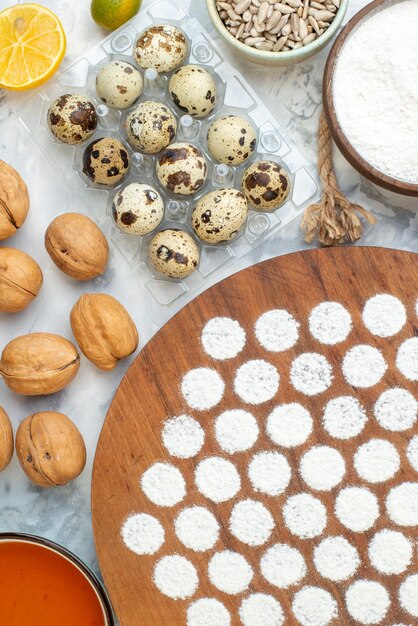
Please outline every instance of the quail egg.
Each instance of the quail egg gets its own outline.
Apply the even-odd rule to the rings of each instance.
[[[94,183],[110,186],[114,185],[121,181],[128,171],[130,163],[128,153],[126,147],[118,140],[112,137],[106,137],[95,140],[86,147],[83,156],[83,173]]]
[[[212,123],[209,129],[207,138],[209,151],[213,158],[222,163],[230,165],[237,165],[243,163],[254,151],[256,147],[256,133],[254,128],[246,119],[236,115],[228,115],[217,119]]]
[[[132,183],[119,190],[114,198],[112,205],[112,212],[115,222],[120,229],[125,232],[136,235],[145,235],[153,231],[162,221],[164,214],[164,205],[161,195],[152,187],[146,184]]]
[[[134,54],[137,64],[143,69],[153,68],[158,72],[169,72],[181,65],[184,61],[188,52],[188,44],[184,34],[178,27],[168,24],[152,26],[143,31],[137,40],[134,49]]]
[[[108,107],[115,109],[125,109],[131,106],[142,93],[144,84],[143,78],[140,72],[131,64],[120,60],[116,60],[108,63],[101,68],[96,77],[96,90],[99,97]]]
[[[268,211],[273,211],[282,205],[287,199],[290,189],[290,180],[287,171],[274,162],[266,160],[254,163],[247,168],[243,176],[242,187],[244,193],[249,203],[259,210]]]
[[[173,193],[184,195],[191,195],[200,189],[205,182],[207,174],[207,165],[206,160],[201,151],[193,145],[186,143],[173,143],[163,150],[157,161],[156,170],[157,176],[161,184],[168,190]]]
[[[174,72],[169,83],[169,92],[173,100],[177,107],[186,113],[198,117],[205,117],[211,113],[216,106],[217,88],[213,77],[209,71],[202,67],[194,65],[185,65]]]
[[[79,144],[90,138],[94,132],[97,126],[97,117],[94,104],[84,95],[76,94],[64,94],[52,102],[48,110],[47,119],[48,126],[52,134],[63,143],[70,144]]]
[[[159,232],[154,236],[150,243],[149,252],[149,258],[152,265],[156,271],[165,276],[173,278],[184,278],[191,274],[197,267],[199,263],[199,249],[196,243],[188,233],[177,229],[167,229]]]
[[[207,194],[198,201],[192,213],[192,224],[195,232],[201,240],[210,243],[218,243],[232,240],[236,235],[246,220],[248,211],[247,201],[244,195],[239,191],[235,189],[218,189]]]
[[[129,143],[136,149],[149,154],[156,154],[169,145],[174,138],[177,131],[177,123],[175,118],[171,111],[162,103],[155,101],[145,101],[136,106],[129,114],[126,121],[126,130]]]

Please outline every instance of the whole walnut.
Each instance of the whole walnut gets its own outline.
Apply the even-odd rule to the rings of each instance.
[[[65,213],[55,218],[48,227],[45,234],[45,246],[52,259],[59,269],[69,276],[80,281],[86,281],[104,273],[108,262],[109,250],[108,242],[100,229],[90,218],[78,213]]]
[[[10,419],[4,409],[0,406],[0,472],[4,470],[10,462],[13,455],[13,451],[14,447],[13,442],[13,431]]]
[[[16,436],[16,452],[20,464],[27,477],[35,484],[44,487],[64,485],[79,475],[84,468],[86,460],[86,448],[81,434],[72,421],[64,414],[52,411],[48,411],[35,414],[28,417],[20,424]]]
[[[37,295],[41,288],[43,281],[43,277],[42,272],[38,264],[27,254],[17,249],[4,247],[0,249],[0,312],[15,312],[20,311],[27,307]]]
[[[70,383],[78,372],[80,359],[78,352],[74,344],[63,337],[55,334],[45,333],[32,333],[15,338],[6,345],[2,353],[0,363],[0,373],[8,387],[16,393],[27,395],[41,395],[54,393],[62,389]]]
[[[18,228],[22,226],[27,216],[29,208],[29,197],[26,185],[18,172],[4,161],[0,160],[0,240],[3,240],[14,235]]]
[[[123,305],[110,295],[98,293],[99,294],[83,294],[72,309],[70,319],[73,333],[82,352],[94,365],[103,370],[113,370],[120,359],[127,357],[136,350],[139,340],[137,330],[133,321]]]

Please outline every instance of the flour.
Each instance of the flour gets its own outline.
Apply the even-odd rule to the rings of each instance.
[[[158,462],[145,471],[141,479],[141,487],[145,494],[154,504],[165,507],[173,506],[180,502],[186,495],[186,487],[185,482],[180,470],[171,464]]]
[[[314,564],[320,575],[333,581],[337,582],[348,579],[354,575],[360,564],[360,559],[357,549],[347,541],[344,537],[338,536],[326,537],[314,550]]]
[[[203,445],[205,436],[204,431],[198,422],[192,418],[186,415],[180,415],[167,420],[164,424],[162,432],[162,441],[167,450],[172,456],[180,458],[190,458],[198,454]]]
[[[381,584],[377,582],[368,580],[358,580],[349,587],[346,593],[346,604],[349,615],[362,624],[377,624],[385,617],[390,605],[390,597],[385,587]]]
[[[347,352],[343,359],[342,368],[343,374],[349,384],[355,387],[362,388],[367,388],[373,386],[378,383],[386,372],[387,365],[382,355],[378,349],[368,345],[361,344],[354,347]]]
[[[223,396],[225,385],[220,375],[213,369],[201,367],[191,370],[183,376],[181,387],[181,391],[185,400],[190,407],[197,410],[205,410],[210,409],[217,405],[221,400]]]
[[[244,402],[256,405],[266,402],[274,397],[277,392],[279,385],[279,375],[275,367],[271,364],[263,360],[252,360],[243,364],[237,371],[235,376],[234,385],[235,392]]]
[[[400,587],[399,592],[399,600],[402,607],[410,614],[415,617],[418,617],[418,574],[414,574],[407,577]]]
[[[248,466],[248,475],[253,488],[256,491],[264,493],[270,496],[276,496],[282,493],[287,487],[289,483],[291,475],[291,470],[288,462],[284,456],[278,452],[261,452],[254,455]]]
[[[388,514],[392,521],[401,526],[414,526],[418,525],[418,483],[410,482],[404,482],[390,490],[386,500],[386,505]]]
[[[338,614],[338,605],[329,592],[319,587],[307,586],[298,591],[293,598],[292,609],[294,614],[302,626],[327,626]]]
[[[197,466],[195,472],[195,482],[198,489],[204,496],[216,503],[224,502],[234,497],[240,489],[241,485],[240,475],[235,467],[231,462],[220,457],[210,457],[201,461]]]
[[[177,555],[164,556],[164,557],[157,562],[154,568],[153,581],[161,593],[173,599],[185,599],[194,595],[198,587],[199,579],[195,567],[187,558]]]
[[[329,345],[333,345],[344,341],[348,336],[352,328],[352,321],[350,313],[339,303],[335,302],[322,302],[311,311],[309,318],[309,328],[312,335],[316,339],[321,343]]]
[[[247,560],[241,554],[228,550],[215,553],[209,562],[208,568],[208,572],[211,583],[218,589],[226,594],[235,595],[241,593],[247,589],[253,577],[253,571]]]
[[[123,525],[121,531],[122,538],[126,546],[133,552],[139,555],[148,555],[156,553],[164,543],[165,535],[164,528],[156,518],[150,515],[143,513],[138,513],[129,516]]]
[[[308,410],[298,403],[281,404],[274,408],[267,419],[266,428],[267,433],[272,441],[277,445],[289,448],[295,447],[303,444],[311,434],[313,426],[313,420]]]
[[[418,337],[412,337],[401,344],[397,354],[396,365],[400,372],[408,379],[412,381],[418,381]]]
[[[413,554],[413,547],[411,541],[398,531],[384,529],[374,535],[369,545],[368,552],[370,560],[374,568],[380,572],[386,575],[400,574],[407,569],[412,560]]]
[[[340,522],[347,528],[355,532],[364,532],[371,529],[379,516],[379,508],[378,501],[375,495],[366,488],[352,486],[354,487],[347,487],[341,490],[338,495],[335,502],[335,513]]]
[[[247,499],[239,502],[233,507],[230,518],[229,529],[232,535],[233,535],[242,542],[253,547],[262,545],[268,541],[275,525],[272,515],[262,503],[251,499]]]
[[[239,611],[239,615],[244,626],[282,626],[285,620],[282,608],[279,602],[270,595],[259,593],[253,593],[242,601]]]
[[[328,361],[323,355],[315,353],[304,353],[294,359],[291,366],[290,377],[292,383],[296,390],[309,396],[313,396],[323,392],[330,387],[333,379],[332,367]]]
[[[302,457],[300,463],[300,473],[305,483],[314,490],[323,491],[329,491],[342,481],[345,473],[345,464],[344,459],[340,452],[329,446],[317,446],[308,450]]]
[[[300,582],[307,575],[307,569],[305,561],[301,553],[297,549],[285,544],[278,543],[269,548],[264,554],[260,561],[260,567],[263,577],[271,584],[281,589],[285,589]]]
[[[308,539],[321,535],[327,524],[327,516],[326,509],[320,500],[307,493],[300,493],[288,498],[283,508],[283,515],[284,521],[291,533],[303,539]]]
[[[331,400],[326,404],[323,415],[323,424],[326,431],[332,436],[337,439],[345,440],[357,436],[365,427],[367,420],[366,412],[356,397],[348,396],[341,396]]]
[[[190,605],[187,610],[187,626],[215,626],[230,626],[231,622],[230,614],[224,605],[218,600],[211,598],[201,598]]]
[[[292,347],[297,343],[299,335],[299,323],[294,319],[292,315],[285,310],[278,309],[269,311],[260,316],[255,325],[255,333],[258,340],[265,349],[272,352],[282,352]]]
[[[337,60],[333,84],[336,112],[344,134],[363,158],[385,174],[412,182],[418,182],[418,156],[416,150],[418,139],[418,131],[416,123],[416,112],[418,108],[418,42],[415,28],[418,21],[418,0],[410,0],[384,7],[362,23],[346,41]]]
[[[371,439],[359,447],[354,456],[354,466],[358,475],[365,480],[371,483],[377,483],[384,482],[392,478],[400,468],[400,459],[395,446],[388,441],[381,439]]]
[[[412,427],[417,419],[418,415],[418,404],[413,395],[407,390],[400,388],[392,388],[382,393],[375,404],[374,411],[375,416],[380,425],[384,428],[391,431],[403,431]]]
[[[202,552],[211,549],[217,542],[219,535],[219,524],[215,517],[209,510],[204,507],[198,506],[192,506],[181,511],[177,517],[174,524],[176,534],[180,541],[188,548],[198,552]]]
[[[225,360],[235,357],[241,352],[245,345],[246,339],[246,335],[244,330],[237,321],[231,319],[226,317],[217,317],[210,320],[205,326],[202,333],[201,339],[203,347],[206,353],[214,359],[219,360]]]
[[[259,429],[255,417],[248,412],[240,409],[233,409],[224,412],[215,419],[215,436],[220,447],[229,454],[233,454],[250,449],[256,441],[259,433]]]
[[[415,435],[410,441],[407,448],[407,456],[410,463],[416,472],[418,472],[418,435]]]
[[[397,298],[388,294],[378,294],[367,301],[364,307],[362,315],[363,321],[368,330],[373,334],[377,336],[386,338],[397,334],[403,327],[407,321],[406,310],[401,301]]]

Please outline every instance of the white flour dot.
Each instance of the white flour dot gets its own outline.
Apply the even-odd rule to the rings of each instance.
[[[328,591],[318,587],[308,586],[298,591],[295,595],[292,604],[292,609],[295,616],[302,626],[327,626],[338,614],[338,607],[337,603]]]
[[[278,601],[270,595],[259,593],[254,593],[243,600],[239,609],[239,616],[244,626],[281,626],[284,622],[284,616],[282,608]]]
[[[400,587],[399,592],[399,600],[402,607],[410,614],[415,617],[418,617],[418,574],[414,574],[407,577]]]
[[[254,490],[264,493],[271,496],[277,496],[285,490],[289,483],[291,475],[291,470],[289,464],[284,456],[277,452],[262,452],[254,455],[248,467],[248,473],[250,481]]]
[[[257,439],[259,432],[257,422],[254,416],[248,412],[240,409],[226,411],[217,417],[215,424],[215,434],[219,445],[227,453],[232,454],[247,450],[253,446]]]
[[[275,524],[272,515],[262,503],[251,499],[246,499],[236,504],[233,508],[231,514],[229,528],[231,534],[244,543],[253,547],[261,545],[267,542],[270,537]]]
[[[277,392],[279,385],[279,375],[275,367],[269,363],[263,360],[252,360],[243,364],[237,371],[235,376],[234,385],[235,392],[244,402],[257,405],[265,402],[273,398]]]
[[[217,503],[226,501],[234,497],[240,489],[241,484],[239,474],[236,468],[231,462],[220,457],[210,457],[201,461],[197,466],[195,472],[195,480],[197,488],[204,496]]]
[[[260,563],[261,572],[264,578],[271,584],[279,588],[285,589],[300,582],[305,576],[307,572],[307,568],[303,556],[297,549],[285,544],[278,543],[270,547],[261,558]]]
[[[339,536],[325,538],[314,550],[314,563],[317,570],[323,577],[337,582],[348,579],[353,576],[360,564],[360,560],[357,549],[352,545],[343,537]]]
[[[197,572],[194,566],[187,558],[177,555],[165,556],[155,564],[153,579],[155,584],[161,593],[173,599],[185,599],[194,595],[199,583]]]
[[[418,435],[415,435],[410,441],[407,448],[407,453],[408,459],[413,468],[418,472]]]
[[[289,497],[283,508],[283,515],[285,523],[291,533],[303,539],[313,538],[321,535],[327,523],[327,518],[326,509],[320,500],[307,493],[302,493]]]
[[[312,335],[316,339],[321,343],[329,345],[333,345],[343,341],[348,337],[352,327],[352,322],[350,313],[339,303],[335,302],[322,302],[311,311],[309,318],[309,328]]]
[[[391,431],[403,431],[412,427],[417,420],[418,412],[418,404],[413,395],[408,390],[400,388],[393,388],[383,392],[379,397],[374,408],[374,413],[377,420],[382,427]]]
[[[198,552],[209,550],[216,544],[219,534],[219,525],[215,517],[209,510],[204,507],[198,506],[192,506],[181,511],[174,522],[176,534],[180,541],[188,548]]]
[[[203,347],[206,353],[213,358],[219,360],[224,360],[232,358],[238,355],[244,347],[246,339],[245,332],[238,322],[226,317],[217,317],[210,320],[203,329],[201,338]]]
[[[410,482],[405,482],[392,488],[387,496],[386,503],[388,514],[393,522],[401,526],[418,526],[418,483]]]
[[[402,343],[398,350],[396,361],[396,365],[400,372],[408,379],[412,381],[418,381],[418,337],[413,337],[408,339]]]
[[[349,587],[346,593],[346,604],[349,615],[362,624],[378,624],[385,617],[390,605],[390,598],[388,593],[384,586],[377,582],[368,580],[358,580]]]
[[[164,528],[156,518],[150,515],[143,513],[138,513],[130,516],[124,523],[121,530],[121,535],[126,546],[133,552],[139,555],[148,555],[153,554],[158,551],[164,542],[165,535]]]
[[[340,483],[344,476],[345,472],[345,464],[344,459],[340,452],[329,446],[316,446],[307,451],[302,457],[300,463],[300,473],[305,483],[314,490],[323,491],[328,491]]]
[[[230,626],[231,622],[230,614],[224,605],[216,599],[210,598],[201,598],[190,605],[187,610],[187,626]]]
[[[372,483],[377,483],[386,481],[393,477],[399,469],[400,465],[400,459],[395,446],[388,441],[381,439],[371,439],[359,447],[354,456],[354,466],[358,475],[365,480]]]
[[[372,527],[379,516],[379,506],[376,496],[366,488],[360,487],[346,487],[340,491],[335,502],[335,513],[340,522],[347,528],[355,532],[364,532]]]
[[[368,552],[370,560],[374,568],[385,575],[400,574],[405,571],[411,562],[413,555],[413,548],[411,542],[403,534],[398,531],[384,529],[374,535],[369,544]]]
[[[349,384],[355,387],[362,388],[367,388],[373,386],[378,383],[386,372],[387,365],[382,355],[378,349],[368,345],[361,344],[354,347],[347,352],[343,359],[342,366],[343,374]]]
[[[174,466],[168,463],[157,462],[145,471],[141,479],[141,487],[147,497],[156,505],[167,507],[173,506],[180,502],[186,495],[186,485],[183,477],[180,471]]]
[[[255,334],[260,344],[267,350],[273,352],[283,352],[296,344],[299,336],[299,323],[285,310],[277,310],[268,311],[259,317],[255,325]]]
[[[313,396],[323,392],[330,387],[333,379],[332,368],[329,362],[323,355],[315,353],[304,353],[294,359],[291,365],[290,376],[291,381],[296,390],[309,396]]]
[[[313,425],[313,421],[309,412],[301,405],[297,403],[281,404],[274,408],[268,417],[266,427],[267,433],[273,442],[277,445],[289,448],[301,445],[307,440],[311,433]]]
[[[212,584],[219,590],[231,595],[235,595],[241,593],[247,589],[253,577],[253,571],[247,560],[241,554],[228,550],[215,553],[209,562],[208,569],[209,577]]]
[[[367,421],[367,416],[365,410],[357,399],[351,396],[342,396],[330,400],[325,407],[323,417],[323,422],[325,430],[333,437],[344,440],[358,435],[364,428]]]
[[[162,432],[162,441],[168,452],[173,456],[180,458],[190,458],[198,454],[203,445],[205,436],[202,428],[198,422],[192,418],[186,415],[180,415],[165,421]]]
[[[187,404],[192,408],[198,410],[206,410],[214,407],[220,402],[223,396],[225,386],[223,381],[219,374],[213,369],[201,367],[191,370],[184,375],[181,385],[181,392]]]
[[[362,315],[364,324],[371,333],[380,337],[389,337],[395,335],[402,329],[405,324],[407,319],[405,307],[399,299],[391,295],[385,294],[378,294],[367,301],[364,307]]]

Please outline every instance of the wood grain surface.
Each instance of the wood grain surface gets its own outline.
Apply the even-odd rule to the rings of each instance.
[[[385,625],[400,622],[410,625],[414,620],[398,605],[397,592],[402,576],[383,576],[372,568],[367,557],[367,542],[378,529],[394,526],[385,513],[384,498],[391,486],[406,480],[418,480],[408,461],[404,450],[418,427],[402,432],[388,432],[379,426],[373,416],[373,406],[381,392],[392,386],[401,386],[416,394],[418,385],[403,377],[395,367],[396,349],[405,339],[418,334],[418,321],[414,306],[418,295],[418,255],[388,249],[356,247],[314,250],[292,254],[261,263],[220,282],[193,301],[166,324],[144,348],[125,376],[113,400],[101,434],[93,470],[92,509],[96,547],[105,582],[122,626],[162,626],[186,624],[186,610],[191,601],[174,601],[162,595],[152,582],[152,571],[157,560],[167,554],[181,553],[193,562],[199,572],[200,586],[192,600],[202,597],[216,597],[233,613],[232,626],[241,624],[236,612],[243,597],[228,596],[211,585],[207,576],[207,561],[215,551],[226,548],[242,553],[253,566],[254,577],[249,590],[272,594],[279,600],[287,617],[286,624],[298,624],[290,609],[294,591],[306,584],[317,585],[330,591],[338,603],[339,615],[333,625],[355,624],[345,608],[344,594],[351,581],[335,584],[321,577],[312,566],[312,549],[326,535],[343,535],[360,550],[362,563],[354,579],[366,578],[382,582],[391,593],[391,608],[384,621]],[[199,459],[221,452],[213,435],[213,419],[225,409],[242,407],[256,415],[260,429],[259,439],[252,450],[231,457],[242,477],[242,491],[232,500],[216,506],[198,493],[192,475]],[[373,528],[365,533],[352,533],[340,524],[333,512],[335,497],[342,485],[362,484],[353,467],[352,457],[359,444],[375,436],[380,436],[393,442],[401,455],[401,469],[392,480],[371,487],[379,498],[381,514]],[[328,523],[322,536],[312,540],[302,540],[292,535],[283,523],[281,508],[288,495],[310,490],[297,473],[300,456],[316,443],[330,444],[340,450],[346,459],[347,472],[341,484],[329,492],[314,493],[327,507]],[[292,479],[284,495],[272,497],[253,492],[246,473],[247,464],[254,452],[275,448],[265,433],[265,419],[275,405],[296,400],[310,410],[315,428],[306,443],[294,449],[279,449],[287,458],[292,468]],[[233,393],[232,382],[235,369],[250,358],[263,358],[276,365],[281,377],[279,391],[274,399],[259,406],[244,405]],[[274,516],[276,525],[269,543],[258,548],[249,548],[233,537],[228,530],[229,513],[236,501],[249,496],[262,501]],[[175,536],[172,523],[179,511],[191,504],[202,504],[214,512],[221,525],[220,538],[212,551],[196,553],[186,549]],[[309,573],[300,584],[283,591],[270,585],[260,575],[259,561],[266,548],[278,541],[297,547],[304,554]],[[148,501],[140,489],[139,478],[150,465],[161,460],[170,460],[183,472],[187,485],[187,496],[178,506],[162,509]],[[216,363],[202,351],[200,336],[205,323],[214,316],[227,316],[239,321],[246,330],[248,343],[236,359]],[[226,391],[222,402],[212,410],[199,412],[188,409],[181,397],[178,386],[187,370],[200,366],[216,367],[226,382]],[[382,381],[369,389],[356,390],[346,383],[341,372],[341,360],[348,349],[359,343],[367,343],[381,349],[389,367]],[[366,409],[369,421],[360,436],[345,441],[333,439],[323,428],[321,418],[326,401],[340,395],[356,395]],[[197,458],[186,460],[169,459],[160,438],[163,420],[182,413],[193,415],[206,430],[205,443]],[[374,338],[362,323],[361,312],[365,301],[377,293],[388,293],[400,298],[407,308],[408,321],[400,333],[389,339]],[[274,308],[287,309],[300,323],[300,339],[295,347],[280,354],[262,350],[254,335],[253,325],[261,314]],[[338,301],[350,311],[353,319],[353,329],[347,340],[334,346],[321,345],[310,336],[307,323],[308,314],[320,301]],[[299,353],[313,351],[323,353],[333,365],[334,381],[328,391],[309,398],[295,391],[289,380],[290,363]],[[137,556],[124,547],[119,531],[127,516],[136,512],[147,512],[160,520],[166,530],[166,542],[155,556]],[[402,533],[416,539],[417,528],[402,527]],[[407,573],[418,573],[417,553]]]

